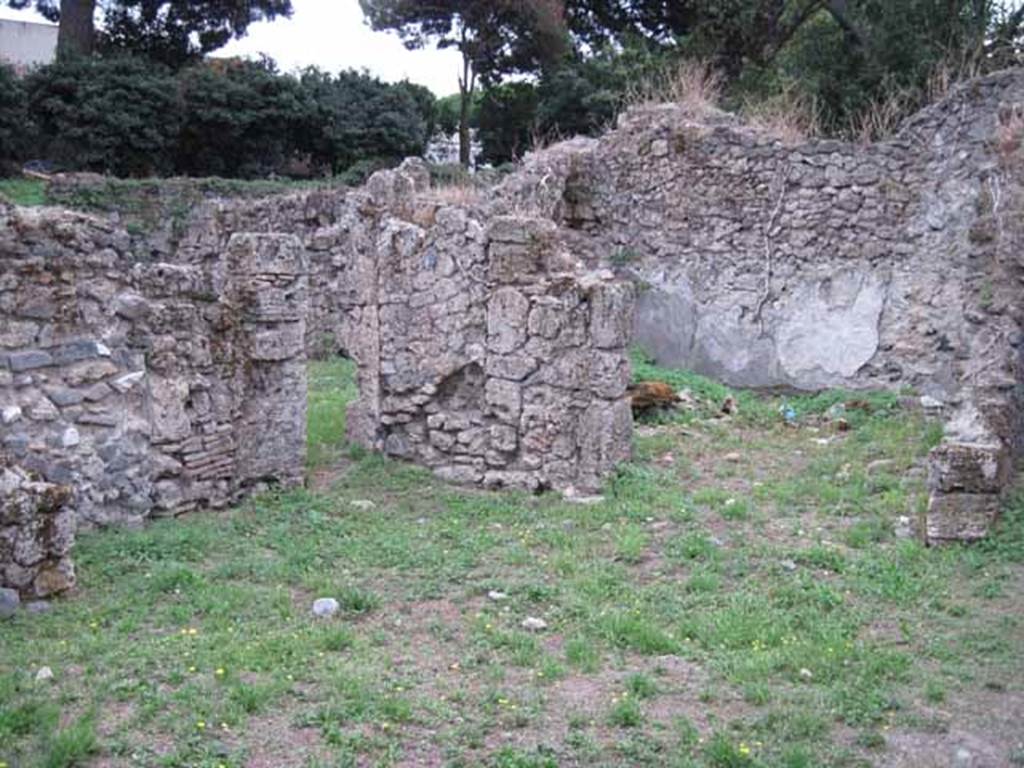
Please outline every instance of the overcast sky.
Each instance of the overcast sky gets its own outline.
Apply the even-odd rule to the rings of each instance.
[[[374,32],[365,24],[357,0],[293,0],[293,18],[251,25],[247,37],[232,43],[214,55],[244,55],[269,54],[285,70],[314,65],[332,72],[348,68],[365,69],[387,81],[409,80],[426,86],[439,95],[447,95],[458,91],[459,55],[451,50],[441,51],[434,49],[407,51],[395,34]],[[35,21],[46,21],[33,12],[0,8],[0,18],[16,18]]]

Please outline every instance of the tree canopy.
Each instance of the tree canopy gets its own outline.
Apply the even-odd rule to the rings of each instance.
[[[221,47],[233,38],[243,36],[252,22],[290,15],[292,10],[291,0],[110,0],[99,7],[102,21],[98,35],[95,28],[97,0],[5,0],[9,6],[15,8],[33,7],[48,19],[60,24],[59,50],[63,54],[81,55],[91,53],[97,46],[100,50],[127,52],[148,57],[177,68]]]
[[[464,166],[470,164],[469,133],[471,107],[478,79],[487,87],[496,86],[504,76],[518,72],[534,72],[554,63],[563,52],[565,44],[563,10],[560,0],[360,0],[360,5],[373,29],[396,32],[408,48],[420,48],[434,43],[438,48],[455,48],[461,54],[463,65],[459,81],[460,103],[460,159]]]

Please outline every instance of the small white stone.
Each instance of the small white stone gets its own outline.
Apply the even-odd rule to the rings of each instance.
[[[955,752],[954,763],[955,768],[966,768],[973,764],[973,757],[970,751],[960,746]]]
[[[111,357],[112,353],[109,347],[101,342],[97,342],[96,345],[97,355],[104,357]]]
[[[569,486],[563,492],[563,497],[565,501],[576,504],[585,505],[592,505],[604,502],[604,497],[600,495],[584,495],[579,493],[574,486]]]
[[[780,562],[780,566],[785,570],[791,572],[796,570],[798,566],[794,561],[786,559]]]
[[[920,398],[921,407],[927,410],[934,410],[944,408],[944,403],[936,398],[928,395],[925,395]]]
[[[143,379],[145,375],[145,371],[138,371],[123,375],[112,382],[112,386],[120,393],[124,393],[130,390]]]
[[[0,420],[4,424],[10,424],[22,417],[22,410],[20,406],[14,405],[8,405],[0,409]]]
[[[361,511],[367,511],[375,508],[377,506],[373,501],[364,499],[350,501],[350,506]]]
[[[37,683],[44,682],[48,682],[54,680],[54,674],[51,668],[45,665],[38,670],[35,676],[35,680]]]
[[[544,620],[536,617],[528,617],[521,622],[521,626],[524,630],[537,632],[545,630],[548,625]]]
[[[335,598],[319,598],[313,603],[312,610],[313,615],[319,618],[329,618],[335,615],[340,609],[340,604]]]
[[[61,436],[61,447],[68,448],[74,447],[80,444],[81,440],[79,432],[75,427],[71,426],[64,430]]]
[[[498,602],[508,599],[508,595],[506,593],[496,590],[492,590],[487,593],[487,598],[493,601]]]
[[[808,679],[813,679],[813,673],[809,669],[805,668],[801,668],[799,671],[799,675],[803,678]]]

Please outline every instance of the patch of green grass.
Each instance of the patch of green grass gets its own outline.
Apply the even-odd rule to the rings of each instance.
[[[658,692],[658,688],[656,682],[649,676],[643,673],[635,673],[626,678],[626,687],[630,694],[638,699],[648,699],[654,697]]]
[[[25,206],[40,206],[46,203],[45,195],[46,183],[42,180],[10,178],[12,179],[0,179],[0,195],[16,205]]]
[[[98,743],[95,720],[91,714],[80,718],[71,725],[58,731],[47,744],[41,766],[45,768],[72,768],[85,765],[89,757],[98,751]]]
[[[598,619],[598,631],[600,636],[615,647],[632,650],[645,655],[656,655],[672,653],[678,648],[677,642],[663,629],[654,622],[637,611],[614,611]]]
[[[612,725],[621,728],[638,728],[643,722],[644,718],[642,710],[638,702],[633,698],[628,696],[624,696],[614,703],[610,709],[608,716],[608,722]]]
[[[341,357],[325,361],[317,361],[310,364],[309,378],[307,448],[307,465],[312,469],[321,469],[339,460],[345,444],[346,412],[347,406],[357,395],[354,379],[355,365],[353,361]]]
[[[565,654],[567,663],[582,672],[589,674],[597,673],[601,666],[601,655],[593,640],[582,637],[575,637],[566,641],[565,648]]]

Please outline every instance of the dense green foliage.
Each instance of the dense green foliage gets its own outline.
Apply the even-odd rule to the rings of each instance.
[[[438,100],[426,89],[406,83],[388,86],[356,71],[333,76],[313,69],[299,75],[281,75],[269,61],[196,64],[201,54],[243,33],[253,20],[290,14],[290,0],[182,2],[175,0],[118,0],[101,5],[104,20],[96,43],[103,59],[70,60],[35,73],[24,86],[0,70],[0,165],[39,156],[70,168],[134,175],[174,173],[252,177],[271,174],[340,175],[355,181],[403,156],[421,153],[434,130],[460,134],[460,160],[469,164],[470,127],[479,128],[484,160],[497,166],[520,157],[536,140],[602,133],[625,105],[639,97],[662,95],[649,84],[664,80],[681,60],[700,61],[720,81],[722,107],[740,110],[775,104],[774,112],[805,132],[870,139],[892,130],[903,117],[943,94],[955,79],[1023,62],[1024,4],[994,0],[679,0],[528,0],[524,2],[360,0],[370,25],[398,34],[410,49],[430,45],[460,51],[463,63],[455,95]],[[9,6],[35,5],[56,18],[56,0],[5,0]]]
[[[309,94],[295,78],[278,75],[268,64],[232,64],[219,71],[206,67],[189,68],[179,75],[181,127],[176,148],[176,171],[192,176],[215,175],[233,177],[261,176],[281,168],[289,157],[298,150],[313,114]]]
[[[28,119],[23,84],[15,75],[12,69],[4,65],[0,65],[0,176],[6,167],[22,155],[26,139]]]
[[[432,131],[434,105],[432,95],[425,89],[405,83],[397,86],[384,86],[368,76],[354,72],[341,73],[336,78],[317,70],[309,70],[302,76],[301,83],[313,106],[310,125],[310,147],[316,161],[338,172],[360,163],[381,165],[392,159],[419,154],[423,151]]]
[[[176,83],[169,71],[137,59],[73,59],[38,71],[26,81],[30,113],[37,127],[39,141],[45,148],[45,156],[65,166],[129,176],[149,175],[170,172],[173,167],[172,161],[181,113],[176,107]]]
[[[479,117],[479,138],[483,146],[482,161],[497,165],[519,156],[531,146],[535,127],[534,122],[537,110],[537,91],[531,84],[515,82],[489,89],[485,92],[481,101]]]
[[[536,113],[504,113],[543,137],[600,133],[643,84],[682,59],[701,60],[722,79],[724,107],[734,109],[785,97],[808,112],[800,121],[835,136],[875,138],[911,112],[939,96],[953,79],[1022,63],[1024,8],[1019,3],[979,2],[972,0],[729,0],[565,0],[565,32],[576,45],[557,63],[537,67]],[[484,134],[485,154],[491,161],[510,159],[508,142]]]
[[[406,83],[390,85],[362,73],[343,72],[336,76],[310,69],[300,77],[278,73],[271,62],[215,62],[175,71],[140,57],[95,57],[66,60],[38,70],[22,82],[0,70],[0,161],[43,157],[63,168],[138,177],[171,174],[249,178],[274,174],[311,176],[342,173],[358,165],[354,180],[361,180],[367,169],[381,167],[423,151],[434,123],[434,99],[426,89]],[[24,130],[30,120],[35,131]]]

